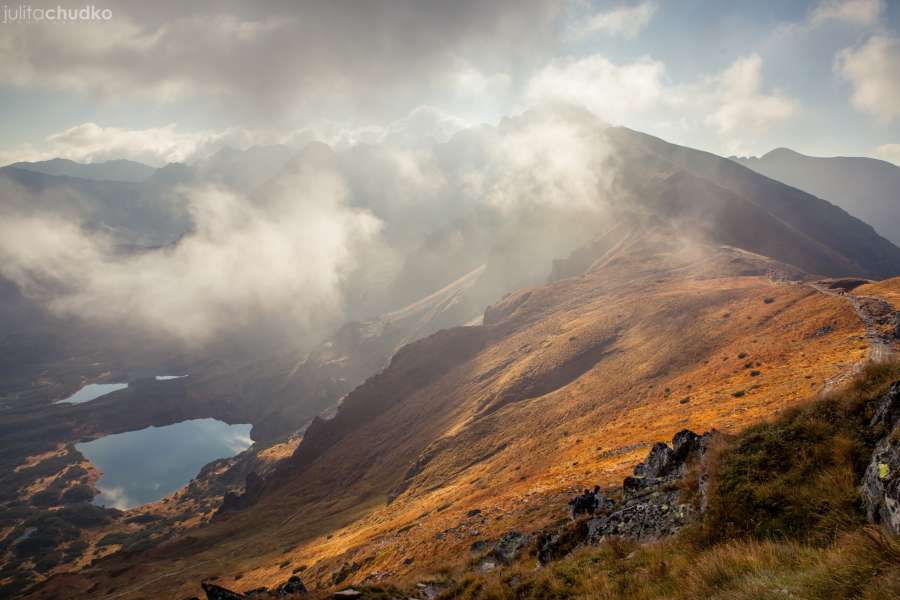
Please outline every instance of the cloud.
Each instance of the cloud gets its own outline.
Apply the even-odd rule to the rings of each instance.
[[[852,86],[851,104],[857,109],[887,121],[900,117],[900,38],[880,34],[871,36],[862,46],[842,50],[836,57],[834,68],[836,72]]]
[[[425,4],[408,0],[376,0],[360,3],[276,0],[261,6],[233,0],[202,0],[185,5],[166,3],[157,7],[132,0],[112,0],[104,5],[114,12],[111,21],[12,25],[0,28],[0,77],[7,83],[22,86],[39,86],[88,92],[114,103],[140,95],[155,102],[178,99],[199,100],[245,118],[263,120],[287,116],[362,115],[369,118],[390,117],[453,92],[461,64],[477,64],[487,73],[530,61],[555,43],[564,0],[502,0],[486,3],[475,0]],[[509,44],[508,39],[527,39],[529,44]],[[55,0],[32,3],[56,6]]]
[[[527,97],[531,103],[560,102],[583,106],[602,118],[614,123],[635,123],[678,124],[678,129],[690,131],[712,130],[732,152],[745,148],[749,139],[794,116],[798,109],[798,102],[776,89],[767,89],[763,81],[762,58],[755,54],[740,58],[721,72],[687,82],[674,84],[667,80],[665,64],[650,58],[618,65],[599,54],[576,59],[572,58],[554,62],[534,75],[527,87]]]
[[[900,166],[900,144],[885,144],[877,147],[874,153],[877,157]]]
[[[123,487],[119,486],[105,486],[97,485],[97,489],[99,493],[99,500],[103,506],[114,508],[120,510],[126,510],[138,504],[129,497]]]
[[[472,125],[468,121],[436,107],[424,105],[415,108],[407,115],[382,126],[374,125],[352,127],[325,121],[310,124],[302,129],[257,129],[231,128],[220,130],[182,131],[175,122],[161,127],[142,129],[130,129],[104,126],[91,122],[83,123],[48,136],[39,148],[30,143],[0,154],[0,166],[20,161],[36,161],[61,158],[87,163],[125,158],[158,167],[171,162],[193,163],[210,157],[223,148],[246,149],[250,147],[283,144],[299,149],[313,141],[324,142],[336,148],[344,148],[363,143],[373,144],[380,143],[411,145],[432,142],[443,142],[459,131]]]
[[[122,255],[102,230],[85,231],[76,220],[27,210],[6,211],[0,225],[0,274],[16,283],[27,296],[45,302],[57,314],[78,316],[96,324],[116,327],[127,324],[142,328],[145,332],[198,345],[225,332],[237,331],[252,336],[281,331],[281,335],[301,335],[339,320],[344,309],[343,283],[363,261],[376,262],[381,221],[366,211],[346,206],[346,189],[340,178],[329,172],[304,169],[283,178],[259,203],[216,188],[194,189],[187,194],[195,228],[176,243],[158,250]],[[5,189],[5,197],[27,197],[25,190]],[[21,203],[24,207],[41,206],[40,199]]]
[[[85,122],[48,136],[39,147],[32,144],[17,147],[0,154],[0,164],[22,161],[37,161],[55,158],[63,158],[85,163],[91,163],[119,159],[129,159],[158,167],[171,162],[192,162],[209,156],[224,147],[245,148],[252,145],[280,143],[291,135],[272,131],[255,131],[237,128],[189,132],[181,131],[175,123],[156,128],[136,129],[103,126],[93,122]]]
[[[611,10],[595,14],[587,19],[577,28],[575,33],[576,37],[582,37],[597,33],[623,37],[629,39],[636,37],[647,26],[657,9],[655,2],[645,1],[632,6],[620,6]]]
[[[197,154],[203,146],[221,141],[224,136],[220,134],[196,134],[188,135],[177,132],[175,123],[164,127],[135,130],[111,127],[103,127],[95,123],[88,122],[49,136],[47,140],[52,155],[82,162],[99,162],[112,159],[125,158],[158,166],[170,162],[183,162]]]
[[[884,8],[884,0],[823,0],[810,13],[809,22],[813,27],[828,22],[836,21],[859,26],[868,26],[877,23]]]
[[[656,107],[663,97],[665,67],[661,62],[647,58],[620,65],[614,64],[602,55],[592,55],[582,58],[570,58],[553,62],[533,76],[527,86],[527,97],[532,103],[551,102],[562,102],[584,106],[602,118],[614,122],[620,122],[629,112],[644,111]]]
[[[447,284],[447,276],[469,272],[489,259],[511,261],[496,263],[497,294],[514,285],[533,283],[548,275],[552,258],[563,256],[594,234],[604,215],[615,173],[602,122],[586,111],[554,107],[505,120],[499,126],[471,128],[442,144],[405,144],[404,123],[385,128],[381,144],[361,144],[334,151],[318,143],[305,148],[249,195],[203,184],[180,191],[191,219],[173,235],[178,240],[159,247],[133,249],[127,228],[114,229],[102,203],[79,197],[75,190],[36,193],[14,186],[9,178],[0,178],[0,194],[7,199],[0,220],[0,276],[15,282],[24,294],[60,316],[75,317],[122,335],[145,334],[153,339],[196,348],[212,344],[253,349],[257,344],[312,343],[344,322],[368,318],[398,306],[394,298],[418,299]],[[424,109],[410,115],[410,121],[426,120],[442,137],[462,124],[442,113]],[[43,197],[63,192],[64,198]]]
[[[604,135],[605,124],[579,110],[562,107],[542,108],[527,115],[518,126],[486,143],[487,162],[480,172],[476,192],[485,202],[506,212],[547,208],[564,211],[590,211],[606,209],[615,169],[611,167],[612,151]],[[474,190],[468,187],[469,194]]]
[[[690,95],[684,99],[684,103],[705,102],[711,106],[711,112],[706,120],[722,134],[729,136],[741,132],[759,132],[767,129],[774,124],[787,119],[794,115],[797,109],[797,103],[777,90],[764,91],[762,81],[762,58],[758,55],[754,54],[737,60],[722,73],[706,80],[692,91],[699,96],[693,99]]]

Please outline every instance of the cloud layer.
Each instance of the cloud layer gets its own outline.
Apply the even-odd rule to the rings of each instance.
[[[509,68],[551,43],[563,2],[541,0],[437,3],[382,0],[362,3],[282,0],[266,3],[264,11],[244,2],[206,0],[178,6],[121,0],[107,3],[114,16],[109,22],[40,23],[0,28],[0,78],[18,86],[43,86],[88,92],[104,98],[150,97],[156,101],[196,96],[246,119],[263,120],[268,116],[291,114],[321,115],[360,114],[372,118],[393,114],[412,97],[422,104],[421,92],[429,86],[446,86],[477,62],[480,71],[488,73]],[[528,38],[529,44],[507,44],[507,40]]]

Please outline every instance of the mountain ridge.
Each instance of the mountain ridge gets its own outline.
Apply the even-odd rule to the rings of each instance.
[[[760,157],[732,157],[731,160],[769,177],[810,193],[835,204],[874,226],[878,232],[896,244],[900,242],[900,197],[900,167],[889,162],[867,157],[838,156],[832,157],[813,157],[788,149],[776,149]]]

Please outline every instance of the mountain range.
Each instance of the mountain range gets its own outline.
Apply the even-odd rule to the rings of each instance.
[[[8,513],[0,554],[20,559],[1,574],[27,597],[88,598],[190,597],[202,581],[241,590],[272,586],[292,574],[323,594],[341,586],[412,580],[467,561],[472,554],[513,532],[533,533],[558,523],[570,498],[588,485],[617,486],[651,447],[685,429],[735,434],[847,384],[870,358],[891,359],[900,333],[900,250],[852,209],[732,160],[603,123],[585,112],[535,110],[491,126],[468,129],[416,153],[379,144],[336,150],[317,142],[295,151],[282,146],[219,153],[204,164],[165,166],[139,181],[113,181],[12,166],[0,170],[0,182],[13,191],[0,210],[37,217],[62,215],[87,232],[112,231],[117,244],[107,260],[170,255],[207,226],[184,187],[214,183],[273,222],[314,201],[300,193],[336,179],[350,213],[371,215],[379,224],[378,246],[367,246],[339,280],[341,313],[301,328],[284,327],[283,315],[263,311],[197,350],[123,325],[113,331],[78,318],[66,319],[28,291],[18,270],[2,271],[4,371],[17,374],[3,398],[0,496]],[[70,445],[107,434],[204,417],[253,424],[254,447],[232,459],[210,464],[184,491],[128,514],[51,504],[36,516],[20,509],[48,486],[92,488],[98,476]],[[136,376],[140,384],[80,406],[51,405],[64,391],[111,373]],[[505,158],[536,130],[550,128],[573,146],[539,148],[509,164]],[[146,381],[145,373],[162,367],[191,377],[169,382]],[[574,150],[584,161],[560,165],[555,153]],[[40,543],[20,545],[30,529],[41,530]]]
[[[900,244],[900,167],[886,161],[862,157],[812,157],[784,148],[778,148],[760,157],[739,158],[731,157],[735,161],[763,175],[814,195],[840,207],[874,227],[883,236],[896,244]]]

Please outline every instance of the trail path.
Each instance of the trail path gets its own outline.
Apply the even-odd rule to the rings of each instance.
[[[889,303],[877,297],[856,295],[844,290],[831,287],[824,281],[807,283],[811,288],[823,294],[841,299],[849,302],[867,330],[865,337],[869,347],[866,359],[857,363],[847,372],[842,373],[828,380],[825,385],[825,391],[844,381],[861,370],[866,363],[877,363],[886,362],[897,357],[897,339],[890,334],[886,325],[893,319],[900,323],[900,312],[896,311]]]

